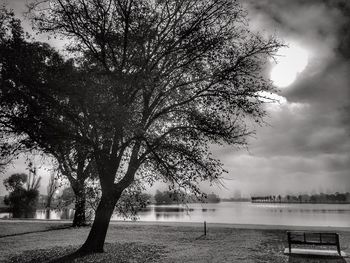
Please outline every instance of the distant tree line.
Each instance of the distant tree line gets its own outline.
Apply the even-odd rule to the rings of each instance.
[[[155,196],[154,195],[155,204],[167,204],[188,203],[199,203],[197,202],[206,203],[216,203],[220,202],[220,200],[219,196],[213,193],[209,194],[205,194],[200,196],[198,196],[191,194],[187,194],[183,192],[161,191],[157,190]]]
[[[350,192],[343,193],[335,192],[337,193],[330,194],[326,194],[324,193],[308,195],[309,194],[295,195],[289,195],[283,196],[279,195],[259,196],[255,196],[251,197],[251,202],[256,203],[312,203],[350,203]]]
[[[238,198],[233,197],[229,198],[225,198],[221,199],[222,201],[227,202],[247,202],[251,201],[251,198],[242,197]]]

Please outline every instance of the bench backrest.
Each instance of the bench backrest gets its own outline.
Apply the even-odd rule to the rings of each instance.
[[[335,245],[339,243],[339,237],[337,233],[328,233],[308,232],[287,232],[288,236],[288,242],[293,243],[310,243],[329,244],[333,244]]]

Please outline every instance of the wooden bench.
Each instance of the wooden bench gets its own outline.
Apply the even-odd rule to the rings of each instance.
[[[332,233],[326,232],[322,233],[316,232],[309,232],[291,231],[287,231],[289,253],[291,253],[292,245],[293,244],[305,245],[326,246],[336,246],[339,256],[342,256],[340,248],[339,235],[336,233]]]

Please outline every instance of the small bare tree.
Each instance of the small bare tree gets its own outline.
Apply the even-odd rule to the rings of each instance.
[[[38,191],[40,186],[41,176],[38,176],[37,171],[37,167],[30,161],[28,165],[28,175],[27,179],[26,184],[27,191],[33,190]]]
[[[47,193],[46,208],[51,208],[51,204],[57,189],[58,189],[59,185],[57,181],[56,174],[55,170],[54,172],[53,170],[50,175],[49,182],[47,188]]]

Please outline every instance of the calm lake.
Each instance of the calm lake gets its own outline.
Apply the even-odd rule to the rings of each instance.
[[[254,224],[283,225],[306,226],[321,226],[344,227],[350,227],[350,204],[288,204],[237,202],[219,202],[221,203],[203,204],[173,205],[151,205],[143,211],[139,212],[139,220],[144,221],[165,221],[188,222],[201,222],[206,221],[210,223]],[[36,219],[50,219],[54,220],[61,219],[72,219],[74,212],[73,210],[66,210],[62,211],[54,210],[49,211],[39,210],[36,214]],[[0,218],[11,217],[10,213],[0,213]],[[124,220],[114,214],[111,220]]]

